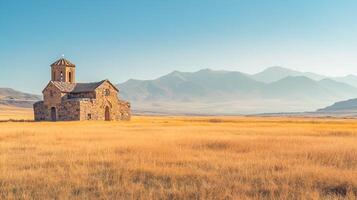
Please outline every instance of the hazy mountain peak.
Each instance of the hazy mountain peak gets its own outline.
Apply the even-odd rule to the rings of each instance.
[[[142,80],[136,79],[131,79],[133,78],[129,79],[128,78],[127,82],[133,82],[140,81]]]
[[[269,67],[263,70],[262,72],[267,71],[277,71],[292,72],[298,72],[298,71],[290,69],[285,67],[279,66],[273,66]]]
[[[287,77],[290,76],[304,76],[309,78],[313,80],[320,80],[324,78],[325,78],[325,76],[309,72],[302,72],[294,70],[293,70],[279,66],[272,66],[274,67],[270,67],[262,71],[251,76],[253,79],[267,83],[269,83],[274,82]]]
[[[289,76],[293,76],[302,75],[299,72],[285,68],[278,66],[272,66],[274,67],[270,67],[260,72],[253,75],[251,76],[256,80],[261,81],[267,83],[274,82],[287,77]]]
[[[173,77],[182,76],[183,72],[177,71],[172,71],[172,72],[164,76],[157,78],[159,79],[163,77]]]
[[[214,71],[209,68],[204,68],[206,69],[202,69],[196,72],[210,72]]]
[[[281,66],[273,66],[269,67],[262,71],[262,72],[267,71],[291,71],[289,72],[294,71],[296,70],[292,70]]]
[[[357,76],[352,74],[349,74],[347,75],[340,78],[357,78]]]
[[[333,80],[340,82],[341,82],[351,85],[355,87],[357,87],[357,76],[351,74],[346,76],[340,77],[334,77]]]
[[[174,75],[184,73],[179,71],[175,70],[170,73],[168,74]]]
[[[172,80],[170,81],[176,80],[174,81],[181,80],[179,81],[187,79],[185,77],[185,75],[188,73],[178,71],[174,71],[170,73],[161,77],[160,77],[157,79],[155,80],[164,81],[168,81]]]

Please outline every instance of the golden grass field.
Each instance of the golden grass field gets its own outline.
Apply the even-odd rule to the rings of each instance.
[[[21,108],[8,106],[4,106],[0,105],[0,120],[16,119],[31,120],[33,119],[33,110],[31,109],[25,108]]]
[[[277,118],[241,117],[162,117],[136,116],[129,122],[40,122],[0,122],[0,199],[353,199],[357,199],[357,120],[341,119]]]

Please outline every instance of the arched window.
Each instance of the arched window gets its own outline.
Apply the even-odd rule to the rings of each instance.
[[[63,81],[63,72],[61,70],[60,77],[60,81]]]

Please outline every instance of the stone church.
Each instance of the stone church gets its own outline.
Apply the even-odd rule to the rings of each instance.
[[[108,80],[104,80],[99,82],[87,83],[76,83],[75,78],[75,72],[76,66],[69,61],[63,58],[62,58],[51,64],[51,80],[42,92],[44,100],[34,103],[34,115],[36,121],[71,121],[94,120],[104,120],[108,121],[121,120],[130,120],[131,116],[130,105],[128,102],[120,100],[118,94],[120,90]]]

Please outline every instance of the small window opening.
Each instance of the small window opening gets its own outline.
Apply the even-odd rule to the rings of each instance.
[[[61,70],[60,77],[60,81],[63,81],[63,72]]]
[[[106,96],[110,96],[110,90],[109,89],[105,89],[104,93],[105,95]]]
[[[90,114],[87,115],[87,120],[91,120],[92,119],[92,115]]]

